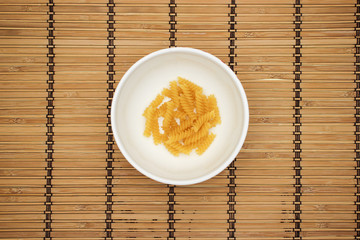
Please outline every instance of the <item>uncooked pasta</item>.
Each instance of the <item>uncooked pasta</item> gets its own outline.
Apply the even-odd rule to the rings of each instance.
[[[188,80],[178,77],[177,81],[170,81],[170,88],[165,88],[156,97],[145,110],[143,115],[146,119],[144,136],[148,137],[152,136],[155,144],[163,144],[169,152],[176,156],[180,154],[189,154],[194,150],[199,155],[203,154],[212,143],[216,135],[209,130],[222,122],[221,120],[216,98],[212,95],[206,96],[203,92],[203,88]]]

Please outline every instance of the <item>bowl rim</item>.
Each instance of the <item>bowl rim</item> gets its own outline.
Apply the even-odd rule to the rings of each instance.
[[[249,109],[246,95],[241,83],[234,72],[222,61],[210,53],[197,49],[185,47],[174,47],[172,48],[168,48],[155,51],[143,57],[130,67],[123,76],[116,89],[113,97],[111,109],[111,126],[115,140],[121,152],[129,163],[142,174],[154,180],[165,184],[176,185],[187,185],[196,184],[208,180],[217,175],[227,167],[228,167],[235,158],[241,149],[247,135],[249,122]],[[178,52],[196,54],[206,58],[216,63],[228,73],[235,84],[242,100],[242,106],[244,110],[243,115],[243,130],[239,140],[229,157],[219,167],[205,175],[195,178],[187,180],[174,180],[160,177],[144,169],[136,163],[128,153],[123,143],[118,135],[117,125],[115,123],[117,105],[119,96],[124,84],[125,84],[131,74],[142,64],[160,55],[167,54],[170,52]]]

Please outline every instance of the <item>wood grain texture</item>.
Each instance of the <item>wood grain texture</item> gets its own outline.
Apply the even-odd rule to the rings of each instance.
[[[151,2],[144,0],[109,1],[105,0],[0,0],[0,239],[143,239],[281,239],[342,239],[357,239],[359,235],[359,115],[359,5],[357,0],[259,0],[226,1],[222,0],[158,0]],[[250,106],[250,124],[247,139],[233,164],[217,176],[205,182],[190,186],[167,186],[149,179],[134,169],[126,160],[112,140],[109,122],[109,107],[112,98],[111,89],[116,88],[127,69],[144,55],[170,46],[199,48],[215,55],[234,70],[245,89]]]

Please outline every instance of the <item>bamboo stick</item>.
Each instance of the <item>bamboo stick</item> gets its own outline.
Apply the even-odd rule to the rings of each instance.
[[[237,201],[235,207],[237,211],[236,234],[237,239],[269,239],[292,238],[294,233],[294,199],[293,124],[294,33],[294,8],[292,1],[277,0],[270,3],[263,1],[254,3],[246,0],[237,5],[236,31],[235,69],[247,92],[251,111],[251,121],[247,140],[235,164]],[[354,51],[355,41],[354,2],[312,2],[304,0],[302,8],[302,98],[302,198],[302,229],[305,239],[327,239],[334,235],[333,239],[353,239],[355,212],[355,184],[354,139]],[[77,3],[70,0],[55,4],[55,92],[56,104],[53,185],[53,238],[71,239],[75,233],[83,239],[104,238],[105,218],[105,145],[106,120],[104,116],[107,103],[104,95],[106,90],[107,36],[106,24],[108,7],[104,1],[83,1],[83,8],[74,8]],[[7,141],[1,141],[0,182],[0,199],[10,200],[0,202],[0,218],[6,222],[2,237],[19,237],[11,230],[22,229],[22,236],[43,238],[43,216],[45,160],[44,146],[45,127],[42,119],[47,76],[42,68],[47,61],[46,5],[44,1],[35,1],[29,5],[24,2],[7,2],[2,5],[0,20],[19,18],[24,21],[0,22],[3,28],[0,32],[3,57],[0,57],[1,70],[8,71],[0,75],[2,113],[0,127]],[[114,229],[114,239],[168,237],[167,188],[143,176],[132,168],[115,146],[113,169]],[[168,47],[168,2],[160,1],[151,4],[136,0],[136,2],[116,2],[115,29],[115,66],[117,80],[140,57],[155,50]],[[203,184],[189,187],[176,187],[175,219],[176,237],[180,239],[223,239],[227,237],[228,183],[227,170]],[[176,8],[177,45],[201,48],[217,55],[225,62],[229,61],[228,49],[228,5],[216,0],[199,4],[186,0],[180,0]],[[205,223],[212,224],[212,230],[203,227]],[[22,220],[22,228],[15,224]],[[21,86],[24,91],[13,91]],[[27,36],[26,40],[19,40],[22,36]],[[29,104],[23,102],[31,98]]]

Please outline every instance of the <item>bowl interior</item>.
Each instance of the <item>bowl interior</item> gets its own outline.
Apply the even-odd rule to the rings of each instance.
[[[211,55],[198,50],[182,48],[164,50],[146,57],[137,62],[124,76],[116,92],[113,103],[112,116],[112,124],[115,138],[120,149],[128,161],[142,173],[155,180],[170,184],[190,184],[204,181],[220,172],[229,164],[240,149],[246,135],[248,120],[248,110],[246,97],[238,81],[229,69],[224,68],[224,64]],[[152,138],[143,137],[145,119],[142,115],[143,111],[164,87],[169,87],[170,80],[175,80],[179,75],[203,87],[205,95],[214,94],[217,99],[222,123],[211,130],[216,134],[215,140],[203,155],[199,156],[194,151],[189,155],[181,154],[178,158],[169,153],[163,145],[154,145]]]

